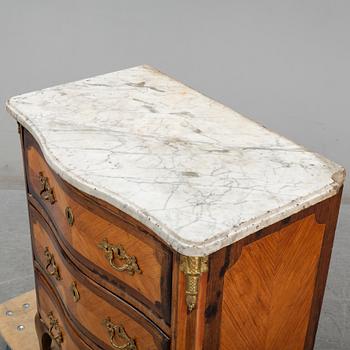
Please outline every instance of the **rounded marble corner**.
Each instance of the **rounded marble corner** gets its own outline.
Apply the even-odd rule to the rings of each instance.
[[[338,188],[338,190],[342,187],[345,181],[346,176],[346,172],[345,168],[341,167],[341,169],[337,170],[331,177],[334,182]]]
[[[13,116],[14,116],[12,109],[11,104],[12,97],[8,98],[7,98],[5,102],[5,110]]]
[[[24,124],[23,117],[21,114],[14,105],[13,103],[13,99],[16,97],[9,97],[5,102],[5,110],[18,122],[22,124]]]

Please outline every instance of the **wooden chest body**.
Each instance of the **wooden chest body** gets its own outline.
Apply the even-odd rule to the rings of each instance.
[[[292,142],[151,67],[143,65],[13,97],[7,101],[7,110],[18,121],[23,153],[36,285],[38,312],[36,319],[37,330],[42,349],[50,349],[51,344],[64,350],[85,349],[162,350],[250,350],[312,349],[322,302],[345,174],[341,166]]]
[[[136,349],[140,350],[163,349],[181,350],[186,349],[312,349],[323,296],[340,201],[341,193],[257,232],[204,258],[183,256],[170,248],[146,227],[107,203],[78,191],[55,174],[46,163],[38,145],[28,131],[20,126],[26,176],[38,305],[37,329],[43,349],[49,349],[51,341],[63,349]],[[118,259],[118,254],[135,257],[134,270],[116,270],[131,263],[125,258]],[[120,245],[118,250],[109,253],[100,245],[104,240],[110,247]]]

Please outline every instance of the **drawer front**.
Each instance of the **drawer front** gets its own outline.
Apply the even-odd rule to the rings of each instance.
[[[94,349],[83,342],[74,329],[70,325],[66,319],[52,292],[45,284],[44,280],[41,278],[39,273],[35,270],[36,289],[38,304],[38,310],[41,320],[44,324],[47,332],[53,340],[54,338],[59,349],[64,350],[89,350]]]
[[[42,206],[54,225],[62,243],[78,261],[91,271],[91,277],[112,291],[118,293],[117,289],[144,305],[158,317],[164,320],[166,324],[170,324],[171,273],[172,263],[172,254],[165,245],[156,239],[142,227],[129,222],[123,217],[116,215],[109,210],[101,206],[101,201],[94,201],[91,197],[81,193],[60,179],[47,165],[38,146],[30,134],[25,130],[24,137],[25,160],[29,198],[34,197],[36,202]]]
[[[74,320],[85,334],[97,344],[103,348],[113,348],[112,343],[119,345],[125,345],[126,350],[167,349],[169,340],[152,322],[131,306],[101,287],[78,271],[61,249],[50,229],[34,208],[30,206],[30,212],[33,248],[35,260],[38,264],[38,268],[47,277],[59,296],[70,318]]]

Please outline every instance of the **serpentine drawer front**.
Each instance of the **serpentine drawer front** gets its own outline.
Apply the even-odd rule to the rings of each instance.
[[[170,305],[168,295],[170,291],[171,275],[171,254],[165,246],[156,240],[147,232],[116,218],[112,222],[101,210],[101,215],[97,215],[98,207],[92,203],[87,203],[84,198],[74,194],[49,167],[46,163],[37,144],[29,134],[25,132],[25,160],[28,171],[28,190],[34,204],[41,205],[45,210],[56,229],[57,234],[74,256],[90,269],[92,273],[96,274],[95,278],[103,277],[107,287],[113,290],[117,288],[128,291],[130,295],[137,299],[169,323]]]
[[[38,304],[38,309],[40,316],[36,316],[36,325],[37,331],[45,334],[42,340],[42,344],[45,348],[50,349],[51,338],[52,339],[56,347],[65,350],[87,350],[96,349],[96,347],[89,347],[81,338],[77,336],[75,331],[70,321],[66,318],[58,301],[55,296],[54,292],[52,291],[43,277],[37,270],[35,270],[36,282],[36,288]]]
[[[88,278],[72,268],[72,264],[65,256],[64,252],[59,252],[60,248],[48,226],[41,218],[39,213],[31,206],[30,213],[32,227],[34,256],[38,264],[38,270],[42,272],[56,291],[70,318],[97,343],[103,348],[113,347],[110,342],[118,341],[127,348],[146,349],[159,349],[166,348],[167,337],[142,315],[127,304],[100,287]],[[110,338],[110,331],[107,323],[108,319],[115,320],[125,334],[122,338],[116,334],[114,340]]]
[[[318,324],[338,215],[345,172],[342,167],[287,140],[207,97],[148,66],[140,66],[14,97],[8,100],[7,109],[17,121],[23,153],[38,305],[36,328],[42,350],[50,350],[52,344],[60,349],[189,350],[285,350],[312,349]]]

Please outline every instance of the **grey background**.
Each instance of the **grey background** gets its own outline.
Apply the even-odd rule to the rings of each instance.
[[[349,89],[350,73],[350,5],[348,1],[327,0],[183,1],[150,1],[84,0],[36,1],[0,0],[0,103],[3,107],[6,99],[13,95],[144,63],[150,64],[174,77],[314,151],[322,154],[350,169],[349,111],[350,107]],[[15,122],[2,109],[0,121],[0,302],[33,287],[30,248],[21,156]],[[350,256],[349,229],[350,189],[346,186],[322,315],[315,349],[350,349]]]

